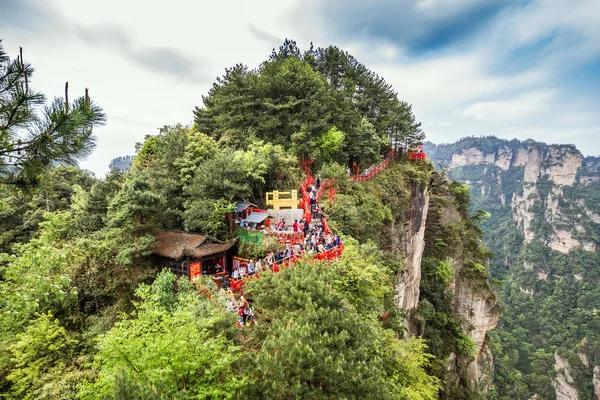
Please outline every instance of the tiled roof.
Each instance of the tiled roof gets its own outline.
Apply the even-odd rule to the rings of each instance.
[[[153,254],[173,259],[178,260],[186,256],[193,258],[201,258],[227,251],[236,243],[237,239],[230,243],[222,243],[222,244],[207,242],[206,236],[191,234],[180,232],[162,232],[157,234],[156,238],[159,243],[153,250]]]
[[[268,212],[252,212],[245,220],[246,222],[257,223],[261,223],[270,216]]]
[[[194,249],[198,247],[207,240],[206,236],[191,234],[180,232],[161,232],[155,237],[158,242],[158,246],[154,248],[153,253],[165,257],[177,260],[184,256],[184,251],[187,249]]]
[[[186,248],[185,254],[193,258],[201,258],[213,255],[224,252],[230,249],[234,245],[237,240],[237,237],[235,242],[229,243],[218,244],[214,243],[204,243],[199,247],[194,249],[190,249]]]
[[[235,205],[235,211],[237,212],[241,212],[245,210],[249,207],[258,207],[252,203],[248,202],[237,202]]]

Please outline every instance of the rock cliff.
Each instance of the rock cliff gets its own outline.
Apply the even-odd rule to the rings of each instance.
[[[449,358],[443,377],[448,386],[441,398],[453,398],[470,396],[466,393],[486,393],[491,386],[494,367],[492,354],[488,346],[488,332],[498,324],[501,315],[496,295],[489,283],[489,274],[485,265],[488,258],[487,250],[480,245],[479,232],[477,225],[469,214],[467,188],[462,185],[449,183],[444,176],[437,174],[431,180],[430,202],[425,230],[420,302],[413,323],[415,329],[432,343],[440,341],[448,354],[435,354],[441,358]],[[427,312],[431,304],[435,308],[435,315]]]
[[[554,355],[555,365],[554,367],[556,375],[554,382],[554,386],[556,390],[556,400],[569,400],[578,399],[579,395],[577,390],[574,386],[574,378],[571,376],[570,367],[567,361],[555,353]]]
[[[399,235],[399,248],[405,257],[405,267],[399,274],[396,289],[395,301],[398,306],[406,310],[412,310],[417,307],[419,300],[421,273],[421,262],[425,244],[424,240],[428,209],[429,207],[429,188],[413,184],[411,190],[411,202],[409,208],[404,217],[404,222]]]
[[[465,176],[463,180],[475,184],[483,197],[488,193],[498,192],[498,200],[504,205],[508,194],[503,192],[503,183],[507,171],[514,170],[519,172],[517,179],[521,190],[510,193],[513,218],[521,230],[527,243],[532,243],[535,233],[532,224],[540,204],[544,209],[544,217],[551,222],[554,231],[544,240],[546,245],[565,254],[574,249],[581,248],[587,251],[595,251],[596,243],[585,239],[586,229],[580,224],[570,226],[570,215],[558,204],[563,195],[562,187],[577,185],[587,186],[598,181],[600,176],[593,175],[598,171],[581,171],[585,161],[590,165],[594,164],[591,159],[585,160],[579,151],[569,145],[545,145],[530,141],[498,146],[492,149],[484,150],[474,147],[463,148],[454,153],[446,160],[440,159],[435,149],[429,146],[428,150],[433,153],[437,163],[447,165],[451,171],[461,170],[458,175],[459,180],[461,173],[474,171],[464,167],[474,167],[484,173]],[[548,194],[539,192],[549,183],[553,188]]]
[[[573,145],[549,145],[533,141],[503,140],[489,137],[485,138],[467,138],[450,145],[426,145],[425,150],[436,166],[446,171],[449,177],[467,183],[470,187],[474,210],[481,209],[491,216],[483,222],[486,243],[496,255],[492,263],[492,277],[503,282],[501,295],[508,311],[489,342],[494,352],[494,370],[501,376],[493,382],[493,389],[502,398],[530,398],[587,399],[600,388],[598,357],[588,357],[590,365],[573,367],[558,354],[580,354],[581,341],[589,337],[589,346],[597,349],[600,343],[597,333],[600,328],[600,314],[596,306],[600,303],[600,273],[597,267],[600,263],[600,158],[583,156]],[[455,296],[477,305],[473,310],[457,310],[464,320],[478,320],[482,331],[495,324],[490,312],[494,308],[485,302],[485,295],[478,300],[465,294],[457,280],[455,284]],[[475,330],[470,332],[478,344],[487,341]],[[473,317],[479,312],[487,317]]]

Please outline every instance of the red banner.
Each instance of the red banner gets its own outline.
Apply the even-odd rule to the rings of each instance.
[[[200,262],[190,263],[190,279],[193,279],[201,274],[201,264]]]

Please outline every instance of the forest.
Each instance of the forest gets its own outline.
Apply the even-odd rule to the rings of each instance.
[[[255,70],[239,64],[225,70],[193,113],[194,125],[166,125],[137,145],[130,170],[114,169],[100,180],[75,164],[94,149],[94,128],[104,124],[107,118],[88,93],[72,102],[66,96],[46,105],[44,96],[34,91],[33,68],[21,57],[11,60],[0,47],[0,311],[0,399],[207,399],[288,398],[405,399],[478,398],[479,394],[463,381],[445,384],[446,359],[453,353],[474,360],[474,343],[463,330],[448,291],[453,273],[445,260],[459,244],[472,268],[462,271],[487,285],[486,263],[490,254],[480,243],[479,218],[470,218],[468,189],[459,183],[450,184],[428,162],[416,163],[401,158],[370,182],[356,183],[347,179],[347,168],[379,162],[391,139],[409,147],[423,143],[425,136],[408,102],[401,101],[387,82],[337,46],[300,51],[295,42],[288,40]],[[193,283],[155,265],[150,257],[157,233],[166,230],[204,234],[216,241],[229,241],[233,236],[226,218],[238,200],[265,205],[264,192],[299,187],[304,178],[302,160],[310,157],[313,171],[332,179],[338,198],[323,209],[332,227],[345,241],[343,257],[332,262],[302,262],[276,273],[266,272],[248,283],[243,292],[257,310],[256,327],[236,328],[237,314],[225,311],[227,296],[207,278]],[[420,335],[406,335],[407,314],[394,303],[395,280],[404,267],[403,254],[393,244],[394,225],[401,226],[410,210],[412,193],[435,183],[438,213],[448,203],[458,208],[463,219],[445,237],[432,227],[427,234],[426,266],[422,283],[424,300],[419,305]]]

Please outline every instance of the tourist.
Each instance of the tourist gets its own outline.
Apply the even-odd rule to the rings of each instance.
[[[256,272],[254,261],[255,260],[250,260],[250,262],[248,264],[248,275],[250,276],[255,274]]]
[[[264,260],[265,263],[269,266],[271,266],[273,263],[274,259],[274,255],[272,251],[268,252]]]
[[[240,275],[239,268],[237,268],[237,267],[233,269],[232,276],[233,279],[238,280],[240,279]]]
[[[284,253],[284,258],[287,259],[291,258],[291,257],[294,253],[292,248],[291,247],[289,243],[286,244],[286,249]]]
[[[227,312],[235,312],[236,309],[238,309],[238,305],[234,294],[232,290],[227,290],[227,294],[226,309]]]
[[[239,321],[242,326],[245,326],[247,319],[248,315],[247,312],[248,304],[244,296],[241,296],[240,299],[239,311],[238,313],[240,317],[240,321]]]
[[[247,264],[242,264],[239,269],[239,272],[240,278],[244,278],[247,274]]]
[[[340,246],[342,244],[342,240],[340,236],[338,235],[336,235],[335,238],[335,244],[336,246]]]
[[[316,188],[319,189],[320,189],[321,183],[321,176],[322,175],[318,174],[316,180]]]
[[[324,247],[322,242],[320,241],[317,246],[317,250],[320,254],[321,253],[326,251],[325,247]]]
[[[279,249],[276,251],[275,258],[275,262],[277,263],[281,262],[281,261],[284,257],[284,256],[283,252]]]
[[[226,290],[230,288],[230,278],[226,276],[225,276],[222,282],[222,284],[221,288],[224,290]]]
[[[215,267],[215,273],[220,273],[224,272],[224,267],[220,264],[222,263],[218,262],[217,263]]]

